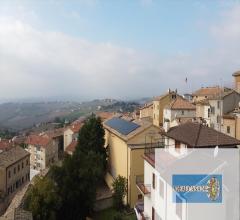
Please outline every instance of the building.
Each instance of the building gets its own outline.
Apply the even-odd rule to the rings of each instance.
[[[233,90],[230,91],[228,91],[216,96],[214,96],[208,99],[211,110],[210,115],[210,126],[215,129],[219,131],[221,131],[223,125],[222,116],[232,111],[239,106],[240,98],[240,94]]]
[[[211,98],[211,97],[219,95],[219,94],[224,92],[224,88],[223,90],[222,88],[218,86],[213,86],[215,87],[203,87],[200,89],[196,91],[192,94],[193,98],[193,102],[197,102],[205,99]]]
[[[27,151],[22,148],[18,146],[14,146],[1,152],[0,155],[0,215],[2,214],[10,203],[14,196],[23,186],[29,182],[30,176],[30,155]]]
[[[76,140],[74,140],[66,147],[65,152],[70,155],[74,155],[73,154],[77,146],[78,141]]]
[[[153,102],[150,102],[146,104],[138,110],[140,110],[140,119],[145,118],[151,118],[152,120],[153,116]]]
[[[195,119],[196,117],[196,109],[195,105],[194,105],[187,100],[179,96],[176,99],[172,100],[170,104],[165,107],[163,112],[164,122],[164,128],[166,128],[166,129],[170,127],[175,126],[183,121],[183,122],[191,120],[189,121],[191,121]]]
[[[30,135],[29,137],[28,135],[26,142],[27,146],[26,149],[30,154],[30,165],[31,169],[34,169],[40,171],[45,169],[49,167],[53,164],[58,161],[58,143],[55,139],[51,138],[46,135]]]
[[[232,137],[237,139],[240,140],[240,107],[238,108],[237,108],[225,115],[223,115],[223,117],[222,122],[223,120],[222,132],[226,134],[231,136]]]
[[[1,152],[10,148],[15,145],[14,144],[12,141],[13,140],[7,139],[1,139],[0,137],[0,152]]]
[[[196,105],[196,118],[199,118],[202,122],[204,124],[208,126],[209,128],[210,126],[210,119],[211,109],[208,99],[204,99],[195,103]]]
[[[77,123],[72,123],[70,126],[65,129],[64,134],[64,151],[66,151],[66,149],[73,141],[77,141],[78,139],[78,135],[81,128],[83,126],[83,122],[75,122]]]
[[[172,102],[172,100],[176,99],[176,97],[180,95],[177,94],[177,91],[172,91],[169,89],[168,93],[165,94],[161,96],[157,97],[153,100],[153,123],[154,125],[159,127],[163,126],[163,109]]]
[[[64,128],[55,128],[57,129],[53,129],[39,134],[42,135],[49,137],[51,140],[52,138],[57,145],[58,147],[58,156],[60,159],[63,155],[64,149],[64,137],[63,139]]]
[[[231,200],[234,203],[239,204],[238,198],[233,193],[230,197],[223,187],[224,192],[220,192],[225,195],[219,203],[209,204],[197,202],[198,204],[189,202],[175,193],[173,186],[173,174],[203,174],[207,174],[200,178],[200,184],[205,177],[210,178],[212,174],[224,173],[224,182],[228,187],[227,183],[232,181],[235,175],[238,181],[237,173],[232,172],[232,167],[229,167],[231,170],[231,178],[227,172],[221,172],[224,169],[222,157],[221,151],[215,151],[217,145],[219,149],[237,150],[240,145],[240,141],[219,132],[213,129],[198,123],[193,123],[189,122],[172,128],[168,132],[162,133],[165,140],[164,148],[151,151],[146,150],[144,156],[144,182],[137,182],[137,187],[144,197],[144,199],[137,202],[135,208],[138,219],[147,219],[182,220],[191,219],[198,220],[203,219],[207,220],[214,219],[234,219],[232,218],[226,218],[226,211],[222,206]],[[209,196],[205,195],[205,200],[210,200]],[[232,209],[228,215],[233,216],[233,210]],[[180,202],[175,202],[178,198],[183,200]],[[185,199],[190,197],[185,193]],[[204,150],[209,147],[209,151]],[[214,155],[218,152],[219,156]],[[195,175],[189,175],[190,178]],[[214,153],[211,149],[215,149]],[[230,165],[228,160],[228,166]],[[198,163],[200,161],[200,167]],[[188,178],[186,175],[184,178]]]
[[[150,122],[141,120],[134,120],[130,118],[124,117],[118,116],[120,117],[114,117],[104,122],[103,124],[105,131],[105,145],[107,149],[109,156],[108,172],[105,179],[108,186],[111,188],[113,180],[119,175],[123,176],[127,179],[128,185],[127,196],[126,194],[125,203],[129,204],[132,208],[134,206],[139,196],[141,196],[136,187],[135,182],[137,176],[143,176],[143,160],[142,156],[146,145],[154,145],[158,144],[159,138],[159,128],[155,126]]]
[[[235,89],[239,94],[240,92],[240,71],[238,71],[233,74],[233,75],[235,82]]]

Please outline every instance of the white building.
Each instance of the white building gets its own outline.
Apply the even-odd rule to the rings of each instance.
[[[229,186],[229,182],[234,182],[236,176],[236,184],[231,185],[239,191],[239,169],[232,172],[231,162],[232,158],[229,158],[228,165],[230,169],[230,174],[224,171],[223,180],[224,186],[221,184],[221,202],[213,202],[204,194],[208,202],[206,203],[191,203],[188,199],[193,199],[196,194],[192,194],[192,198],[187,196],[185,197],[180,196],[173,188],[173,174],[199,174],[203,174],[212,181],[212,174],[216,175],[222,173],[224,169],[223,160],[215,155],[217,145],[220,149],[225,148],[231,151],[239,149],[235,148],[240,145],[240,141],[201,124],[189,122],[172,128],[167,132],[163,136],[165,140],[165,147],[161,149],[155,149],[155,151],[150,151],[146,148],[144,159],[144,183],[137,182],[137,187],[144,197],[144,202],[139,201],[135,208],[139,220],[140,219],[165,220],[210,220],[214,219],[223,220],[229,219],[238,220],[239,214],[239,198],[237,198],[234,190]],[[180,199],[182,203],[177,203],[174,199]],[[206,147],[211,153],[206,154]],[[200,182],[207,180],[201,179]],[[240,156],[234,152],[234,155]],[[204,149],[203,153],[200,151]],[[238,165],[238,159],[236,165]]]
[[[190,121],[194,120],[196,116],[196,109],[195,105],[194,105],[187,100],[179,96],[174,100],[171,103],[165,107],[163,111],[164,123],[164,127],[166,130],[170,127],[175,126],[183,122]]]

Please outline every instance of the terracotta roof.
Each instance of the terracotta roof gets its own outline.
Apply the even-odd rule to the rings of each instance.
[[[140,108],[140,110],[151,107],[152,105],[153,107],[153,102],[148,102],[150,103],[147,103],[143,106]]]
[[[170,128],[169,131],[164,134],[166,136],[186,144],[191,147],[202,147],[221,146],[231,146],[240,145],[240,141],[236,139],[210,128],[199,123],[189,122],[188,122],[175,127]]]
[[[83,126],[83,122],[79,122],[77,123],[73,123],[67,128],[71,129],[74,133],[78,133],[82,126]]]
[[[27,156],[31,154],[27,152],[27,151],[22,148],[18,146],[14,146],[16,147],[12,147],[9,149],[0,153],[0,167],[7,167],[17,161],[21,159],[26,157]]]
[[[178,97],[172,101],[166,108],[169,108],[173,110],[194,110],[196,109],[195,105],[194,105],[187,100],[180,97]]]
[[[237,72],[233,73],[233,76],[240,76],[240,71],[235,71]]]
[[[65,151],[73,153],[75,150],[78,142],[77,141],[73,141],[66,147]]]
[[[51,140],[48,136],[44,135],[46,136],[36,135],[31,135],[27,137],[26,144],[37,145],[43,146],[43,147],[48,145]]]
[[[216,95],[224,91],[223,88],[221,88],[217,86],[213,87],[205,87],[198,90],[193,93],[194,96],[211,96]]]
[[[5,150],[13,146],[14,145],[12,141],[10,140],[8,140],[4,139],[6,140],[1,140],[0,143],[0,150]]]
[[[116,114],[113,112],[96,112],[96,116],[100,117],[102,121],[106,121],[105,120],[110,118],[114,116]]]

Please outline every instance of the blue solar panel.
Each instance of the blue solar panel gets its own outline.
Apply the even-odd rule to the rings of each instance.
[[[124,135],[127,135],[139,127],[141,127],[138,124],[124,120],[125,119],[117,118],[116,117],[111,119],[104,123],[108,126],[112,128],[120,133]]]

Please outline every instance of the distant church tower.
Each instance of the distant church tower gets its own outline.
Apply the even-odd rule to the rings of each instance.
[[[233,75],[235,79],[235,89],[239,94],[240,92],[240,71],[236,71],[238,72],[233,73]]]

